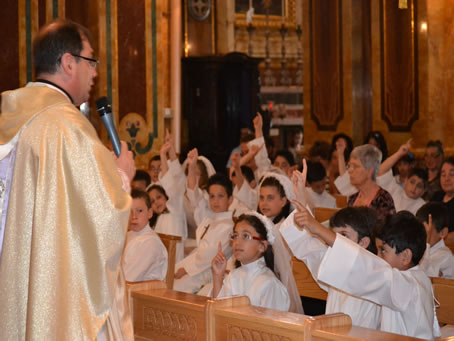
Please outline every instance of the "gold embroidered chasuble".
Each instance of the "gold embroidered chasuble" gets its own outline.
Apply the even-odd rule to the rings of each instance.
[[[0,120],[0,144],[6,144],[20,131],[8,207],[3,247],[0,257],[0,340],[40,339],[45,340],[95,340],[99,331],[109,317],[106,326],[108,335],[122,332],[121,327],[110,321],[112,315],[125,319],[123,296],[115,296],[115,291],[124,290],[124,280],[120,275],[120,260],[125,238],[131,202],[129,194],[123,191],[121,179],[111,153],[100,141],[93,126],[62,93],[44,86],[31,86],[3,93]]]

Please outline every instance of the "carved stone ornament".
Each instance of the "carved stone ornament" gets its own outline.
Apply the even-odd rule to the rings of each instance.
[[[202,21],[204,20],[210,15],[211,11],[211,0],[189,0],[188,5],[188,9],[190,14],[195,20]]]
[[[164,335],[174,338],[177,340],[197,340],[197,324],[195,319],[189,316],[166,311],[159,310],[149,307],[144,308],[144,329],[149,330],[157,334]]]

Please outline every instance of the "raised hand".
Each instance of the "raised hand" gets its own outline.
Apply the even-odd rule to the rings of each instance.
[[[263,136],[263,119],[260,113],[257,113],[257,116],[253,119],[253,123],[255,132],[255,137],[258,138]]]
[[[347,147],[346,141],[342,138],[338,138],[336,142],[336,150],[339,156],[340,154],[344,155],[344,152]]]
[[[198,157],[198,152],[197,148],[195,148],[190,151],[189,151],[187,155],[188,165],[189,166],[196,164]]]
[[[401,156],[404,156],[408,154],[412,147],[412,143],[413,141],[411,137],[406,143],[400,146],[398,151]]]
[[[240,163],[241,157],[240,153],[236,152],[231,156],[232,166],[235,169],[237,169],[241,167]]]
[[[297,171],[299,170],[294,170],[291,179],[293,183],[294,191],[296,198],[297,201],[304,205],[306,204],[306,193],[305,186],[306,188],[307,170],[307,164],[306,159],[303,159],[303,168],[302,172]]]
[[[315,233],[317,232],[317,228],[320,228],[320,224],[304,206],[300,203],[296,201],[292,201],[295,206],[297,210],[295,213],[294,218],[294,222],[297,227],[302,230],[302,229],[307,228],[310,232]],[[323,225],[322,228],[324,228]]]
[[[225,273],[227,264],[227,260],[225,255],[222,250],[222,246],[220,241],[218,247],[218,252],[212,261],[212,269],[213,277],[223,277]]]

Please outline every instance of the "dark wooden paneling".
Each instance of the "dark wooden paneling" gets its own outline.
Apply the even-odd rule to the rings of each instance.
[[[343,118],[342,63],[342,42],[341,1],[327,0],[310,0],[310,23],[311,79],[311,118],[316,122],[319,129],[324,130],[336,130],[338,122]]]
[[[46,23],[46,0],[39,0],[38,3],[38,24],[40,28],[44,26]]]
[[[18,1],[14,0],[2,1],[1,7],[2,19],[0,22],[0,30],[2,34],[1,42],[2,50],[0,54],[0,93],[6,90],[18,88],[20,84],[19,79],[19,52],[18,43],[19,39],[18,24]]]
[[[130,112],[134,112],[143,116],[146,120],[146,74],[145,31],[145,5],[144,0],[135,0],[134,2],[122,1],[117,1],[118,11],[118,66],[119,88],[119,115],[120,119]],[[152,85],[157,87],[157,84]]]
[[[408,9],[399,9],[395,2],[391,0],[382,0],[380,5],[381,33],[381,45],[382,99],[382,119],[387,122],[388,126],[391,131],[411,131],[411,124],[418,119],[417,82],[417,30],[413,26],[417,27],[417,2],[412,0],[408,0]]]

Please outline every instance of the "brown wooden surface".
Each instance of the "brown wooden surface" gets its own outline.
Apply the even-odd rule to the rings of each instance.
[[[356,341],[360,340],[375,341],[411,341],[422,340],[422,339],[405,336],[371,329],[354,326],[342,326],[338,327],[325,327],[321,329],[316,329],[312,332],[312,336],[311,341],[333,340],[340,341]]]
[[[158,233],[160,238],[167,250],[168,254],[168,265],[166,277],[166,281],[167,287],[171,289],[173,288],[175,268],[176,258],[176,247],[177,243],[181,241],[181,237],[177,236]]]
[[[134,301],[132,297],[132,292],[135,291],[147,291],[157,289],[165,289],[166,287],[166,283],[162,281],[154,280],[150,280],[152,281],[132,282],[126,282],[128,298],[129,306],[132,319],[134,320]]]
[[[134,332],[137,338],[142,338],[142,340],[158,340],[163,341],[186,340],[206,340],[206,304],[210,298],[175,291],[168,289],[157,289],[145,291],[135,291],[131,293],[134,301]]]
[[[342,8],[341,1],[331,0],[309,0],[310,20],[310,64],[311,86],[312,90],[311,95],[311,117],[316,123],[319,129],[335,131],[338,123],[343,117],[343,91],[342,68]]]
[[[320,288],[320,287],[314,279],[312,275],[307,267],[304,262],[294,257],[292,260],[293,265],[292,269],[298,291],[301,296],[325,300],[327,299],[327,292]]]
[[[337,208],[343,208],[347,207],[348,203],[348,198],[349,197],[338,194],[334,194],[333,196],[334,196],[336,200],[336,204]]]
[[[319,222],[323,222],[329,220],[333,214],[339,210],[340,209],[336,209],[321,207],[315,207],[314,210],[314,215],[315,219]]]
[[[439,323],[445,324],[449,324],[454,325],[454,280],[450,279],[440,278],[431,278],[435,297],[439,303],[439,305],[436,309],[437,316]]]

